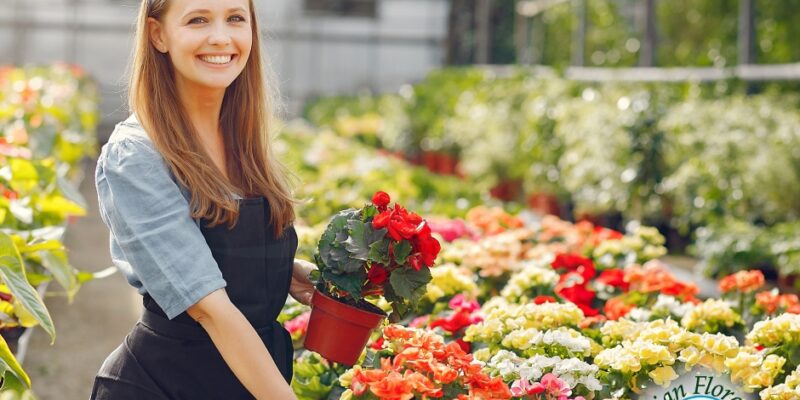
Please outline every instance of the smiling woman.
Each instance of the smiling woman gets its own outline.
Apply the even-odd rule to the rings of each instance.
[[[118,125],[102,149],[95,174],[101,218],[109,228],[112,258],[131,284],[143,295],[145,312],[122,344],[104,361],[95,380],[91,399],[291,399],[292,349],[290,334],[275,321],[288,295],[307,305],[314,288],[307,277],[314,265],[294,259],[298,240],[293,226],[295,201],[287,178],[289,173],[270,151],[270,121],[276,89],[269,81],[270,73],[262,63],[258,26],[252,0],[142,0],[137,28],[129,89],[130,118]]]

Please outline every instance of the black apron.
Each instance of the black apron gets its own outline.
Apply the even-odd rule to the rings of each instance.
[[[135,400],[178,399],[254,399],[227,365],[204,329],[185,312],[170,320],[147,293],[144,297],[144,313],[122,344],[105,360],[95,379],[91,399]],[[205,226],[209,221],[202,218],[200,227],[227,284],[226,291],[233,304],[240,310],[257,331],[286,381],[291,382],[293,349],[290,335],[276,320],[287,298],[297,246],[297,235],[293,225],[286,228],[281,238],[276,238],[269,222],[269,202],[264,196],[257,198],[239,199],[240,213],[237,225],[230,231],[224,223],[211,228]]]

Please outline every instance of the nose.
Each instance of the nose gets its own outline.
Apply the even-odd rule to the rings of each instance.
[[[231,35],[227,32],[227,28],[224,23],[219,24],[215,24],[212,30],[208,39],[208,43],[211,45],[216,45],[225,46],[231,43]]]

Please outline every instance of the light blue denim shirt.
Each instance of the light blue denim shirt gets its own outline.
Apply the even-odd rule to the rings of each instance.
[[[132,286],[142,294],[149,293],[170,319],[184,312],[187,308],[215,290],[225,287],[226,283],[200,229],[200,221],[191,217],[189,205],[190,192],[178,183],[165,161],[135,117],[131,115],[128,119],[117,124],[107,144],[103,145],[96,166],[95,177],[101,218],[110,230],[110,252],[113,261]]]

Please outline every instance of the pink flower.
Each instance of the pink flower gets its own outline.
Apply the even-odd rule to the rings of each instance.
[[[524,379],[513,381],[511,388],[510,387],[511,392],[514,397],[522,397],[528,395],[533,395],[541,393],[544,391],[544,386],[539,383],[532,383],[528,380]]]
[[[473,300],[469,300],[462,294],[458,294],[452,298],[449,303],[450,308],[454,310],[459,310],[466,311],[471,313],[480,309],[480,305],[477,301]]]
[[[416,317],[410,322],[409,327],[416,328],[422,328],[426,327],[429,321],[430,317],[426,315],[424,316]]]
[[[560,379],[556,375],[549,373],[543,376],[540,382],[546,393],[551,396],[555,397],[560,400],[566,400],[572,392],[568,384]]]
[[[293,319],[285,322],[284,326],[289,333],[293,337],[301,337],[305,335],[310,316],[310,311],[301,314]]]

